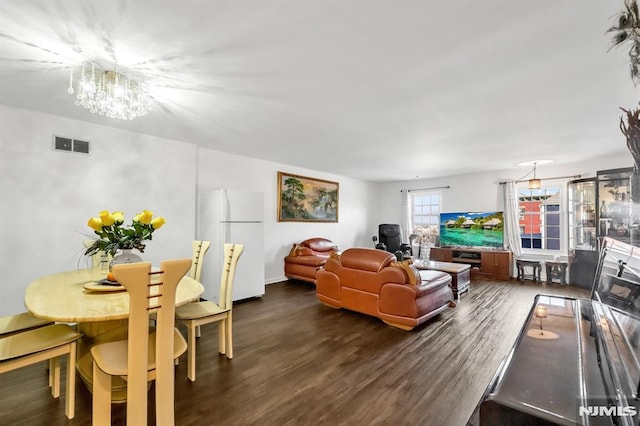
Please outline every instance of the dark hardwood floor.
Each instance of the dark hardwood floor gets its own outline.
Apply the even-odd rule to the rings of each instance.
[[[314,287],[300,282],[290,281],[269,285],[263,298],[237,304],[234,308],[234,360],[229,360],[217,353],[217,325],[204,326],[198,345],[197,382],[191,383],[186,377],[186,360],[184,355],[176,371],[176,425],[464,425],[503,358],[511,347],[537,293],[590,297],[586,291],[570,286],[538,284],[528,281],[523,284],[513,280],[509,282],[473,281],[470,294],[464,294],[458,305],[409,333],[387,326],[378,319],[345,310],[327,308],[316,300]],[[78,379],[76,417],[69,422],[64,415],[64,399],[53,400],[48,392],[46,371],[43,364],[0,375],[0,425],[89,425],[91,421],[91,395]],[[125,404],[113,405],[113,424],[125,424]],[[150,425],[154,418],[150,402]]]

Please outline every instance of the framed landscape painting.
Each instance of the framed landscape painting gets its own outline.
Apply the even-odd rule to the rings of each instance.
[[[338,222],[339,187],[339,183],[281,172],[278,172],[278,221],[325,222]]]

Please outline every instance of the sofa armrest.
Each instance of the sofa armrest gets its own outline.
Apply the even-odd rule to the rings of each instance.
[[[294,243],[291,248],[289,254],[286,256],[295,256],[297,251],[297,249],[299,246],[299,244],[295,243]]]
[[[327,259],[322,257],[316,256],[286,256],[285,259],[285,263],[292,264],[301,265],[305,265],[311,267],[316,267],[316,268],[324,266]]]
[[[326,262],[324,265],[324,269],[325,271],[329,271],[338,276],[339,274],[340,269],[340,265],[339,256],[332,256],[326,260]]]
[[[315,254],[315,252],[309,248],[308,247],[300,246],[299,246],[296,251],[296,256],[314,256]]]
[[[399,268],[403,270],[407,278],[407,282],[411,285],[419,285],[422,280],[418,270],[412,266],[413,261],[409,259],[410,260],[398,261],[393,261],[390,266]]]
[[[443,287],[449,286],[451,282],[451,276],[446,275],[430,281],[422,281],[420,285],[416,287],[418,293],[418,297],[421,297],[430,293],[434,292]]]
[[[418,287],[409,284],[387,283],[380,288],[379,309],[380,312],[398,316],[411,317],[417,317],[418,311],[416,301],[419,297],[419,292]]]
[[[322,269],[317,272],[316,293],[317,298],[324,303],[336,307],[341,307],[341,292],[340,279],[334,272]]]
[[[452,278],[448,275],[437,280],[425,283],[418,286],[408,284],[388,283],[384,284],[380,289],[379,308],[380,312],[392,315],[412,317],[417,317],[420,310],[429,305],[435,303],[439,306],[432,306],[433,309],[440,307],[436,300],[442,298],[441,292],[444,287],[449,292],[449,296],[444,296],[451,302],[453,298],[449,285]],[[431,293],[435,293],[432,297]]]
[[[310,248],[303,246],[299,244],[293,244],[292,248],[289,253],[288,257],[303,256],[312,256],[315,254],[314,253]]]

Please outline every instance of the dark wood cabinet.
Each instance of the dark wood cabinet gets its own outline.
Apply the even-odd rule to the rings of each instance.
[[[489,276],[505,280],[509,280],[511,276],[512,266],[512,259],[511,252],[506,251],[496,252],[488,252],[481,252],[481,265],[479,273]]]
[[[506,280],[511,278],[513,265],[512,252],[505,250],[499,250],[468,248],[431,248],[430,253],[430,260],[446,262],[470,264],[471,268],[471,275],[479,277]]]
[[[445,262],[452,262],[452,251],[447,249],[435,248],[435,247],[430,249],[429,260]]]

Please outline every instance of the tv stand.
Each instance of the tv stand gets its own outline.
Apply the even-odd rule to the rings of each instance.
[[[502,280],[510,280],[512,273],[512,253],[507,250],[492,250],[492,249],[449,247],[445,248],[433,247],[430,251],[430,260],[455,263],[469,264],[471,267],[471,277],[488,278]]]

